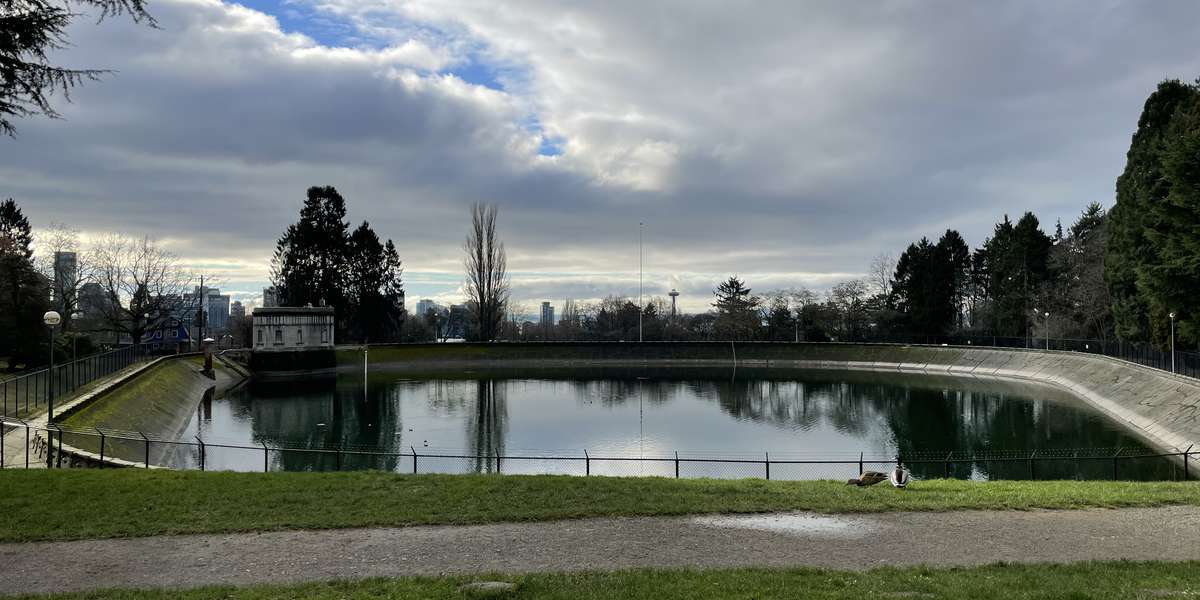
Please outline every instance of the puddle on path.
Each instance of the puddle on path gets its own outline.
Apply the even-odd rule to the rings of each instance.
[[[696,517],[692,521],[701,526],[755,530],[804,536],[848,539],[868,536],[875,531],[876,525],[866,520],[857,518],[836,517],[813,514],[793,513],[789,514],[750,515],[739,516],[731,515]]]

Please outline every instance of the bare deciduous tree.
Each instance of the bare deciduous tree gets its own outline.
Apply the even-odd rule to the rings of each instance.
[[[466,290],[469,306],[475,320],[476,334],[480,341],[492,341],[497,337],[502,325],[509,296],[509,283],[506,268],[506,256],[503,243],[498,240],[496,233],[497,208],[493,205],[476,203],[471,207],[472,225],[464,246],[466,254],[465,265],[467,273]]]
[[[100,285],[105,300],[96,307],[100,312],[98,327],[119,334],[128,334],[134,343],[141,341],[145,334],[171,327],[174,319],[186,320],[197,309],[193,305],[197,299],[189,292],[194,278],[183,269],[176,255],[160,247],[152,238],[130,238],[118,235],[109,235],[95,244],[91,256],[94,281]]]
[[[869,281],[872,293],[885,297],[891,295],[893,279],[896,268],[896,259],[890,254],[884,253],[873,258],[870,264],[869,273]]]

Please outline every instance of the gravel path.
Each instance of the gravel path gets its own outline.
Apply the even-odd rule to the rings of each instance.
[[[1200,506],[1143,509],[1060,511],[912,513],[826,516],[803,513],[739,516],[596,519],[535,523],[157,537],[0,545],[0,594],[71,591],[119,587],[188,587],[212,584],[246,584],[387,576],[615,569],[646,567],[818,566],[842,569],[862,569],[885,565],[967,565],[997,562],[1061,562],[1126,559],[1200,560]]]

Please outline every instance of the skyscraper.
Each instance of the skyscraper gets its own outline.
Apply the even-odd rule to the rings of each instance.
[[[431,309],[435,309],[437,306],[433,300],[429,299],[420,299],[416,305],[416,311],[417,315],[422,317],[426,315]]]
[[[230,318],[244,318],[246,313],[244,305],[239,301],[233,301],[230,307]]]
[[[544,301],[541,306],[541,315],[540,324],[545,325],[554,325],[554,308],[549,301]]]
[[[64,313],[75,308],[75,299],[77,291],[75,287],[78,282],[77,257],[75,252],[58,251],[54,253],[53,307],[60,313]]]

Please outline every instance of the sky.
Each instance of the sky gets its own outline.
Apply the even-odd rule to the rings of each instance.
[[[976,247],[1002,216],[1034,211],[1049,232],[1059,218],[1068,226],[1089,201],[1109,205],[1143,101],[1161,79],[1200,77],[1200,4],[1192,1],[818,2],[379,0],[148,0],[159,28],[84,16],[69,28],[70,47],[52,55],[59,64],[115,71],[56,102],[63,119],[21,119],[16,139],[0,139],[0,198],[15,198],[37,228],[63,222],[90,237],[108,232],[153,236],[247,303],[254,303],[266,284],[275,240],[297,216],[308,186],[333,185],[346,197],[352,227],[367,219],[380,236],[393,239],[402,257],[410,311],[417,299],[461,300],[463,243],[472,202],[493,202],[500,208],[499,230],[507,248],[514,298],[526,305],[639,294],[639,222],[644,293],[654,297],[677,287],[684,310],[706,310],[716,282],[737,273],[757,292],[802,286],[817,290],[866,274],[872,258],[955,227]]]

